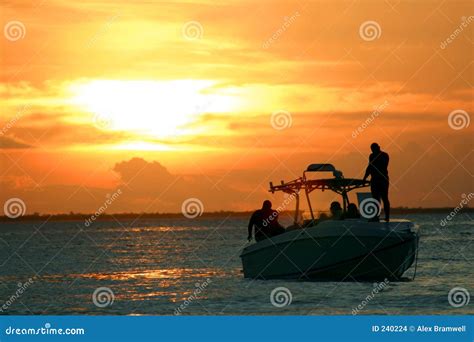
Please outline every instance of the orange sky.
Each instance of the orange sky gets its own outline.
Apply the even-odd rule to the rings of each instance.
[[[362,177],[372,141],[377,141],[390,155],[391,198],[393,206],[456,206],[473,188],[473,125],[469,124],[473,108],[473,64],[474,20],[471,1],[193,1],[46,1],[3,1],[1,17],[0,121],[1,204],[13,197],[23,199],[28,212],[91,212],[119,187],[124,192],[108,211],[113,212],[147,211],[178,212],[183,201],[191,197],[200,198],[206,210],[250,210],[267,197],[268,182],[297,178],[308,163],[331,162],[344,171],[345,177]],[[330,194],[315,199],[318,208],[326,209]],[[283,197],[273,196],[277,205]]]

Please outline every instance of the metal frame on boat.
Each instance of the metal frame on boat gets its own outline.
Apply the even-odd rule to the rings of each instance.
[[[295,224],[297,220],[299,209],[299,194],[301,190],[304,190],[312,219],[315,219],[309,195],[312,191],[317,190],[323,191],[328,190],[332,191],[341,195],[343,200],[343,210],[345,212],[349,203],[348,192],[360,188],[369,186],[370,182],[358,179],[348,178],[344,178],[342,172],[335,169],[335,167],[331,164],[310,164],[303,173],[303,176],[286,183],[282,181],[280,185],[274,185],[270,181],[270,192],[281,191],[292,195],[296,197]],[[323,179],[310,179],[305,175],[309,172],[332,172],[335,178]]]

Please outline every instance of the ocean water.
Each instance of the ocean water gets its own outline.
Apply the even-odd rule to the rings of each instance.
[[[2,223],[0,230],[0,314],[40,314],[61,315],[65,314],[112,315],[245,315],[350,315],[358,305],[363,306],[357,314],[474,314],[474,297],[466,304],[468,297],[474,295],[474,222],[468,214],[459,214],[445,227],[440,226],[440,221],[446,214],[399,215],[398,218],[408,218],[419,224],[420,241],[418,266],[415,280],[411,280],[413,267],[406,272],[404,281],[388,283],[381,291],[370,296],[377,284],[369,282],[321,282],[274,280],[269,281],[244,279],[241,272],[240,251],[246,244],[246,219],[233,217],[209,219],[160,219],[98,222],[86,228],[82,222],[34,222]],[[287,288],[287,305],[279,307],[272,304],[270,297],[273,289]],[[454,304],[459,303],[466,305],[456,307],[450,304],[447,294],[455,287],[464,288],[467,292],[457,292]]]

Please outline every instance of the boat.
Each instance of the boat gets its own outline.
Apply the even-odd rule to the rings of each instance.
[[[347,217],[347,208],[350,204],[348,192],[370,186],[370,182],[361,179],[347,178],[331,164],[310,164],[301,178],[275,185],[270,181],[270,193],[281,191],[294,198],[296,205],[294,223],[281,234],[257,242],[244,248],[240,256],[242,261],[244,277],[256,279],[292,279],[315,280],[359,281],[370,280],[400,280],[405,272],[415,263],[415,275],[419,238],[415,223],[404,219],[395,219],[388,222],[379,222],[380,206],[375,199],[367,198],[359,204],[361,218],[348,218],[319,220],[315,218],[309,194],[316,190],[330,190],[342,196],[343,209],[343,217]],[[300,194],[305,194],[311,218],[298,224],[299,215]],[[313,178],[313,174],[320,172],[332,172],[332,178]]]

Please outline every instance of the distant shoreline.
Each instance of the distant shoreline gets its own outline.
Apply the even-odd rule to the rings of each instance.
[[[10,218],[6,216],[0,216],[0,222],[37,221],[82,221],[89,220],[94,214],[71,213],[67,214],[34,214],[26,215],[16,218]],[[187,219],[182,213],[117,213],[115,214],[103,214],[97,217],[94,221],[109,221],[117,219],[142,219],[165,218]],[[439,214],[443,213],[447,214],[455,209],[450,207],[436,208],[418,208],[399,207],[390,209],[392,214]],[[248,217],[253,213],[250,211],[243,211],[239,212],[231,211],[217,211],[213,212],[204,213],[192,219],[201,219],[221,217]],[[465,207],[459,212],[466,213],[474,213],[474,208]],[[283,212],[293,216],[294,211],[285,211]]]

